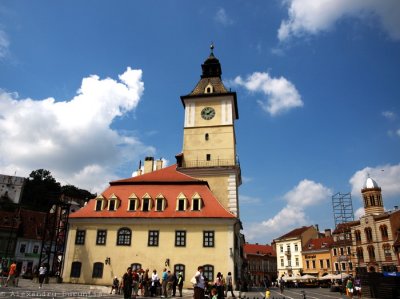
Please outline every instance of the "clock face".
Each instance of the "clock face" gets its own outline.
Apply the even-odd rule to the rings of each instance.
[[[214,108],[210,107],[206,107],[202,109],[201,114],[202,118],[206,120],[210,120],[211,119],[215,116],[215,112]]]

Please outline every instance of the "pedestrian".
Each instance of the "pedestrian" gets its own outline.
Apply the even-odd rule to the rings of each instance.
[[[136,269],[135,268],[132,272],[132,292],[133,298],[136,298],[137,294],[138,296],[139,280],[139,276]]]
[[[210,299],[217,299],[218,298],[217,293],[217,289],[216,288],[212,288],[211,290],[211,294],[212,298]]]
[[[4,271],[3,268],[3,261],[4,260],[0,259],[0,287],[2,287],[4,283],[3,272]]]
[[[151,281],[149,277],[149,269],[146,269],[143,275],[142,281],[142,285],[144,292],[144,297],[148,297],[149,295],[149,288],[151,285]]]
[[[361,280],[359,276],[356,276],[354,282],[354,292],[355,290],[354,294],[357,294],[358,298],[361,298],[362,294],[361,284]]]
[[[176,295],[177,279],[176,272],[173,272],[172,275],[172,296],[175,297]]]
[[[280,293],[283,294],[284,288],[284,283],[285,283],[283,279],[283,274],[279,281],[279,283]]]
[[[174,276],[169,269],[167,272],[167,294],[166,298],[171,297],[173,289],[174,280]]]
[[[270,289],[268,288],[266,289],[265,298],[268,299],[269,299],[271,294]]]
[[[127,271],[123,276],[122,279],[122,288],[124,296],[125,299],[130,299],[132,294],[132,286],[133,282],[132,273],[132,268],[128,266]]]
[[[151,281],[151,285],[150,289],[151,297],[155,296],[157,294],[157,290],[159,285],[159,278],[156,270],[154,269],[152,274]]]
[[[39,289],[41,289],[42,288],[43,282],[47,273],[47,269],[45,265],[43,264],[42,264],[38,271],[39,271]]]
[[[167,296],[167,289],[168,277],[168,273],[166,268],[164,268],[162,275],[162,280],[161,284],[162,290],[161,298],[166,298]]]
[[[353,298],[353,281],[351,277],[347,280],[346,287],[346,292],[347,296],[350,296],[348,297]]]
[[[183,283],[184,282],[183,273],[181,272],[179,272],[178,275],[177,283],[178,289],[180,296],[181,297],[182,297]]]
[[[113,290],[115,290],[115,294],[119,294],[119,281],[117,277],[118,276],[115,276],[112,283],[110,294],[112,294]]]
[[[223,282],[222,275],[219,271],[214,282],[214,284],[217,290],[218,299],[223,299],[224,297],[224,293]]]
[[[9,268],[9,271],[7,279],[5,285],[5,287],[7,287],[10,280],[13,284],[14,287],[15,285],[15,281],[14,281],[16,274],[16,263],[17,262],[13,261]]]
[[[203,274],[204,269],[203,266],[199,266],[198,269],[198,270],[194,276],[195,283],[194,286],[194,299],[204,299],[204,295],[205,281]],[[193,279],[191,280],[193,283]]]
[[[226,279],[226,284],[225,297],[227,297],[229,291],[230,291],[233,298],[235,298],[235,294],[233,292],[233,279],[231,273],[232,272],[228,272]]]

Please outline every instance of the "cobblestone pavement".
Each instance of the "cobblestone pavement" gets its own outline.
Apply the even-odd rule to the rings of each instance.
[[[75,284],[65,283],[55,283],[43,284],[43,288],[39,289],[39,284],[33,280],[25,279],[20,279],[17,286],[0,287],[0,298],[52,298],[68,299],[97,298],[107,299],[116,298],[123,298],[123,295],[110,294],[111,287],[106,286]],[[193,290],[183,290],[183,298],[193,297]],[[138,298],[142,298],[140,295]]]

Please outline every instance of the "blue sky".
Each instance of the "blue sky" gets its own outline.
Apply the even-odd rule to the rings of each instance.
[[[150,155],[163,158],[170,164],[175,162],[174,156],[182,150],[183,112],[180,96],[188,94],[200,79],[201,63],[208,57],[211,40],[215,45],[214,53],[221,61],[224,83],[238,93],[239,119],[236,124],[238,152],[242,169],[243,184],[240,188],[240,214],[248,242],[268,243],[291,229],[304,225],[319,224],[320,229],[333,228],[331,194],[351,192],[356,219],[361,215],[360,190],[368,174],[382,186],[385,208],[391,209],[400,202],[400,6],[399,0],[343,1],[334,0],[212,1],[5,1],[0,6],[0,173],[23,176],[38,168],[48,169],[60,181],[99,192],[112,180],[130,176],[144,157]]]

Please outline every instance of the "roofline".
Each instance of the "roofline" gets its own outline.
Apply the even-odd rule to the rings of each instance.
[[[190,95],[185,95],[180,97],[183,105],[185,108],[185,104],[184,100],[189,99],[201,98],[212,97],[219,97],[223,96],[230,95],[234,97],[234,103],[236,115],[236,119],[239,119],[239,115],[237,101],[237,96],[236,92],[226,92],[224,93],[212,93],[208,94]]]
[[[115,181],[109,182],[110,186],[127,185],[204,185],[208,186],[208,184],[206,181],[202,181],[198,180],[200,181],[125,181],[127,182]]]

